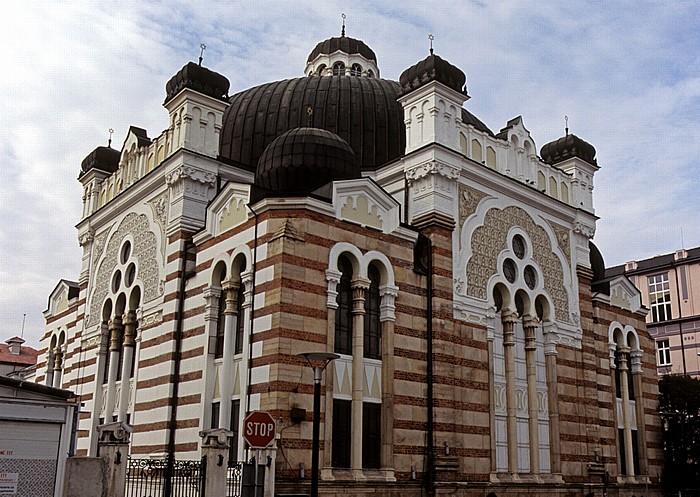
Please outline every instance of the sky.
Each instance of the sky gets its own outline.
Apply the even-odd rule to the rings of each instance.
[[[599,217],[595,239],[608,267],[700,245],[700,210],[696,196],[700,188],[700,2],[595,1],[471,1],[361,0],[225,1],[3,0],[0,4],[0,62],[0,324],[0,342],[23,332],[28,345],[38,347],[49,295],[61,279],[78,280],[82,256],[75,227],[80,219],[82,190],[77,178],[82,159],[98,146],[107,144],[109,128],[114,129],[113,146],[120,148],[131,125],[145,128],[152,138],[168,126],[168,114],[162,106],[167,80],[189,61],[197,61],[200,43],[205,43],[204,65],[229,77],[232,94],[258,84],[302,75],[306,59],[317,42],[340,34],[342,12],[346,14],[346,35],[363,40],[376,52],[382,78],[397,80],[402,71],[428,55],[428,34],[433,34],[435,53],[465,71],[470,99],[464,106],[496,132],[518,114],[539,148],[564,134],[566,114],[571,132],[596,146],[599,169],[595,176],[594,206]]]

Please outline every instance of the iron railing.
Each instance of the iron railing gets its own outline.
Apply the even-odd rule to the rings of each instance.
[[[205,497],[206,471],[206,460],[174,460],[170,468],[168,459],[128,459],[125,497]]]
[[[241,497],[242,493],[242,484],[243,462],[229,461],[227,473],[227,492],[226,497]]]

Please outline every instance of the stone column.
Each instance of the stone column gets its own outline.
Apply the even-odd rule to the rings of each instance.
[[[503,341],[505,365],[506,387],[507,438],[508,446],[508,472],[515,475],[518,471],[517,428],[517,422],[516,415],[517,411],[515,381],[515,324],[517,321],[517,314],[513,311],[505,309],[502,313]]]
[[[381,454],[381,467],[389,470],[393,469],[394,451],[393,453],[394,409],[394,346],[395,300],[398,295],[398,287],[386,285],[380,288],[381,301],[380,306],[382,375],[381,436],[382,443]],[[393,478],[393,472],[386,477]]]
[[[55,388],[61,388],[62,371],[63,363],[63,352],[60,344],[54,350],[54,359],[52,381],[52,386]]]
[[[49,350],[50,353],[47,359],[46,372],[46,378],[45,382],[46,386],[52,387],[53,385],[54,368],[55,358],[50,345]]]
[[[530,470],[532,474],[540,474],[539,453],[539,412],[537,398],[536,352],[536,332],[537,320],[528,315],[523,318],[523,325],[525,336],[526,371],[528,404],[529,435],[530,459]]]
[[[551,473],[556,474],[561,474],[560,424],[559,426],[558,382],[556,340],[556,334],[552,324],[548,324],[544,326],[545,344],[545,364],[547,384],[549,417],[550,447],[551,462],[550,460]]]
[[[121,380],[120,399],[118,413],[118,421],[122,421],[126,422],[130,393],[130,379],[132,372],[132,363],[134,359],[136,327],[136,315],[135,311],[129,311],[124,317],[124,330],[123,355]]]
[[[645,427],[644,399],[643,395],[642,368],[641,364],[643,353],[641,350],[634,350],[630,352],[630,363],[633,381],[633,387],[636,394],[636,410],[637,430],[640,472],[643,475],[648,475],[647,434]]]
[[[224,312],[225,319],[224,328],[223,360],[222,364],[221,383],[221,394],[219,418],[218,424],[219,428],[224,428],[228,429],[231,418],[231,398],[233,390],[233,364],[235,332],[237,325],[237,307],[238,293],[240,282],[229,279],[222,281],[223,289],[226,293],[226,306]]]
[[[351,449],[351,467],[357,477],[362,475],[362,441],[363,429],[362,420],[363,416],[364,354],[364,326],[365,312],[364,305],[366,292],[369,288],[369,280],[362,278],[356,278],[352,283],[353,306],[352,352],[353,357],[352,368],[352,384],[351,425],[352,436]]]
[[[234,434],[230,430],[219,428],[200,431],[199,434],[202,439],[202,456],[206,461],[206,471],[204,476],[206,479],[206,494],[213,496],[223,496],[227,495],[227,480],[228,458],[229,445],[228,440]]]
[[[131,427],[125,423],[121,422],[114,422],[101,425],[97,427],[99,439],[98,440],[100,457],[103,459],[103,476],[105,495],[108,497],[120,497],[125,495],[126,478],[126,474],[128,462],[128,448],[130,441]]]
[[[627,356],[629,352],[629,347],[618,347],[618,366],[622,399],[623,436],[623,441],[625,449],[626,475],[634,475],[634,460],[632,448],[632,441],[631,418],[629,410],[629,405],[630,401],[628,379],[628,360]]]
[[[108,383],[105,406],[105,422],[109,423],[112,418],[115,405],[116,387],[116,381],[119,364],[119,357],[121,344],[122,328],[122,322],[121,317],[115,316],[109,323],[111,337],[109,349],[110,359],[108,375]]]
[[[490,428],[491,436],[489,436],[491,471],[496,472],[497,466],[496,443],[496,406],[495,383],[494,350],[495,328],[495,323],[496,317],[495,312],[495,308],[491,307],[487,312],[487,319],[486,332],[488,352],[488,375],[489,397],[489,410]]]
[[[325,371],[325,421],[323,427],[323,452],[321,476],[321,480],[329,480],[333,479],[332,468],[332,444],[333,422],[333,407],[335,368],[334,362],[331,362]],[[331,353],[335,353],[335,333],[336,311],[338,307],[337,298],[337,286],[343,273],[335,270],[328,269],[326,272],[326,280],[328,281],[327,298],[327,343],[326,352]]]

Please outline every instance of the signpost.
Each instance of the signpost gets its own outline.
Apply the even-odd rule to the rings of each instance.
[[[275,421],[269,413],[264,411],[254,411],[247,416],[244,420],[243,433],[243,437],[251,448],[260,449],[268,447],[275,438],[276,432],[276,425]]]

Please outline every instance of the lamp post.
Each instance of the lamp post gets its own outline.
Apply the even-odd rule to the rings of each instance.
[[[337,354],[321,352],[309,352],[298,354],[298,356],[306,360],[312,368],[314,373],[314,393],[313,416],[312,466],[311,471],[311,486],[310,497],[318,497],[318,484],[320,432],[320,404],[321,382],[322,372],[330,362],[341,357]],[[312,361],[323,364],[322,366],[314,365]]]

